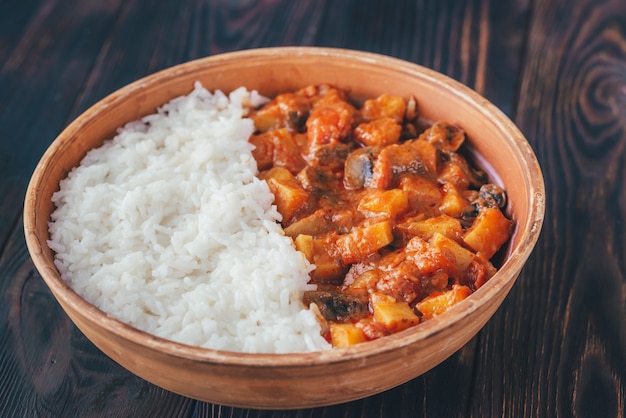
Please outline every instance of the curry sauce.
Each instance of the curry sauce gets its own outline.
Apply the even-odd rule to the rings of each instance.
[[[481,287],[497,271],[490,260],[511,236],[512,222],[505,216],[506,194],[498,185],[489,183],[486,174],[470,164],[461,151],[466,138],[461,127],[442,121],[423,128],[419,124],[416,100],[386,94],[367,100],[360,106],[351,101],[347,92],[330,85],[312,85],[297,91],[281,94],[250,114],[258,131],[248,140],[255,146],[253,153],[262,179],[266,180],[274,196],[285,233],[315,267],[310,279],[319,289],[304,293],[303,302],[318,314],[326,338],[335,346],[345,346],[378,338],[416,325],[442,313]]]

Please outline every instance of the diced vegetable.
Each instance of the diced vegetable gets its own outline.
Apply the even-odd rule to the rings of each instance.
[[[310,273],[312,282],[335,283],[340,284],[347,270],[341,260],[332,256],[334,246],[333,243],[322,239],[316,239],[309,235],[302,234],[297,236],[294,242],[297,250],[302,252],[310,263],[315,264],[315,269]]]
[[[393,332],[397,332],[418,324],[420,320],[409,305],[405,301],[372,300],[373,316],[376,322],[384,324],[386,328]]]
[[[309,200],[309,194],[288,170],[282,167],[273,167],[270,170],[260,173],[259,177],[267,182],[269,187],[275,198],[274,202],[278,210],[283,216],[283,223],[288,225],[294,219],[295,215],[306,207]]]
[[[315,250],[314,239],[311,235],[301,234],[295,237],[294,243],[297,250],[304,254],[308,261],[312,263],[313,262]]]
[[[399,187],[406,192],[408,197],[411,208],[421,212],[428,211],[439,203],[442,197],[442,193],[436,183],[419,175],[413,174],[400,176]]]
[[[460,245],[460,244],[438,232],[433,235],[431,242],[431,245],[442,250],[446,250],[453,254],[459,271],[463,275],[470,265],[470,263],[474,260],[475,254]]]
[[[353,324],[340,324],[332,323],[330,326],[331,344],[335,347],[345,347],[366,341],[366,337],[362,329]]]
[[[421,301],[417,303],[416,307],[422,314],[422,318],[426,320],[431,319],[436,316],[441,314],[446,311],[457,303],[468,297],[472,292],[470,288],[466,286],[453,285],[451,290],[443,292],[435,292]]]
[[[377,189],[373,189],[363,196],[358,205],[358,210],[368,213],[368,212],[372,212],[380,214],[385,214],[391,218],[395,219],[399,215],[408,210],[409,204],[407,193],[400,189],[383,190]]]
[[[472,226],[465,234],[464,239],[465,243],[478,252],[482,253],[486,259],[490,259],[497,251],[508,239],[510,235],[511,223],[500,210],[493,208],[483,208],[478,215]]]
[[[439,211],[444,214],[454,217],[460,217],[468,208],[470,206],[468,201],[461,195],[453,184],[447,183],[442,186],[442,190],[444,194],[439,204]]]
[[[410,224],[407,229],[410,234],[414,236],[418,236],[424,240],[428,241],[437,233],[442,234],[451,239],[456,240],[462,239],[463,231],[460,221],[457,219],[447,215],[440,215],[440,216],[424,219]]]
[[[357,262],[370,255],[389,244],[393,241],[392,224],[388,219],[384,221],[358,228],[353,229],[353,231],[347,234],[339,236],[336,243],[338,251],[344,264],[351,264]]]

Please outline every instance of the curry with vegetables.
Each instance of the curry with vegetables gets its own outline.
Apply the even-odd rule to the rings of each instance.
[[[512,234],[512,221],[505,216],[506,194],[498,185],[489,182],[485,173],[474,167],[462,153],[466,135],[461,127],[442,121],[426,126],[420,125],[416,100],[386,94],[367,100],[360,106],[351,100],[347,92],[330,85],[312,85],[297,91],[281,94],[250,114],[258,131],[250,138],[260,173],[274,195],[285,233],[293,239],[296,246],[316,268],[311,272],[311,282],[317,284],[317,290],[306,292],[302,301],[318,314],[325,336],[336,348],[375,339],[406,329],[441,314],[482,286],[497,271],[491,260]]]

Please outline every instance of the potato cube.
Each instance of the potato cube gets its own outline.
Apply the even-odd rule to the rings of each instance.
[[[408,303],[403,301],[396,301],[380,300],[372,299],[373,316],[375,321],[382,324],[388,329],[393,332],[397,332],[418,324],[420,320]]]
[[[446,250],[453,254],[460,273],[464,274],[475,257],[474,253],[463,247],[460,244],[438,232],[436,232],[431,241],[431,245],[441,250]]]
[[[275,129],[284,128],[288,128],[295,131],[298,128],[303,116],[309,112],[310,106],[310,101],[302,95],[297,93],[284,93],[278,95],[269,103],[256,110],[252,111],[250,116],[254,122],[256,130],[264,132]]]
[[[347,269],[343,265],[340,260],[332,257],[325,253],[322,253],[314,257],[313,265],[315,265],[315,269],[310,274],[311,280],[316,283],[323,283],[339,285],[342,282]]]
[[[371,189],[368,193],[363,196],[358,205],[358,209],[362,212],[371,212],[381,214],[387,214],[390,218],[394,218],[403,213],[408,209],[409,205],[407,193],[400,189],[383,190],[379,189]]]
[[[283,225],[288,226],[300,210],[307,206],[309,199],[309,194],[289,171],[282,167],[274,167],[269,170],[261,173],[259,177],[267,182],[270,189],[274,196],[274,202],[279,212],[283,217]]]
[[[463,239],[467,245],[476,251],[481,253],[486,259],[490,259],[509,238],[511,229],[511,223],[500,210],[493,208],[483,208],[470,228],[465,234]]]
[[[379,275],[378,270],[369,270],[362,273],[348,283],[348,278],[344,283],[344,285],[347,285],[350,290],[355,291],[362,291],[370,293],[375,289],[378,282],[380,278]]]
[[[342,260],[345,264],[352,264],[358,262],[389,244],[393,241],[392,223],[388,220],[353,229],[350,233],[339,236],[336,243],[340,255]]]
[[[438,204],[442,197],[442,193],[436,183],[416,174],[410,174],[401,176],[399,186],[403,190],[407,193],[410,206],[414,209],[422,211],[428,210]]]
[[[330,326],[331,343],[333,347],[345,347],[366,341],[366,337],[361,328],[360,328],[353,324],[340,324],[332,323]]]
[[[455,186],[450,183],[446,183],[442,187],[444,194],[439,204],[439,211],[444,214],[454,217],[461,216],[464,212],[469,207],[469,203],[458,191]]]
[[[316,267],[310,274],[312,281],[316,282],[331,283],[335,283],[339,284],[342,281],[347,268],[342,264],[341,260],[331,255],[333,244],[321,239],[316,239],[309,235],[303,234],[299,234],[294,241],[296,249],[304,254],[308,261]]]
[[[408,228],[409,233],[414,236],[418,236],[428,242],[437,232],[453,240],[460,240],[463,234],[463,230],[460,221],[457,219],[444,214],[433,218],[429,218],[412,223]]]
[[[314,241],[312,236],[303,234],[301,234],[296,237],[294,241],[296,249],[304,254],[309,262],[313,262],[314,254]]]
[[[422,318],[427,320],[443,313],[456,304],[469,296],[472,292],[470,288],[466,286],[453,285],[452,289],[444,292],[434,292],[429,296],[417,303],[416,307],[422,314]]]
[[[454,185],[458,190],[467,190],[470,184],[469,178],[463,167],[457,161],[452,161],[445,164],[438,177],[439,182],[443,184],[450,183]]]

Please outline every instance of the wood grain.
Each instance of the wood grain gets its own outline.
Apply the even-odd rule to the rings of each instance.
[[[624,416],[626,372],[626,302],[625,234],[626,196],[624,161],[626,157],[626,3],[616,1],[580,2],[571,8],[569,1],[537,2],[531,25],[516,120],[536,150],[547,181],[548,198],[545,230],[535,253],[503,308],[503,314],[490,323],[483,334],[488,348],[481,356],[478,367],[498,362],[502,375],[480,374],[477,386],[485,388],[473,410],[475,416]],[[515,390],[506,379],[514,379],[518,386]]]
[[[626,26],[625,4],[622,0],[532,1],[459,0],[373,1],[199,0],[125,1],[0,0],[0,305],[0,416],[66,415],[139,416],[143,407],[153,416],[259,417],[368,416],[611,416],[626,417],[626,281],[625,216]],[[543,167],[549,194],[547,217],[538,247],[502,308],[478,337],[440,366],[421,377],[375,397],[327,408],[282,412],[243,410],[188,401],[140,381],[103,356],[70,324],[29,263],[21,230],[21,208],[26,182],[43,151],[70,120],[105,95],[139,77],[186,60],[238,49],[278,45],[312,45],[346,47],[384,53],[433,67],[477,89],[515,119],[535,149]]]

